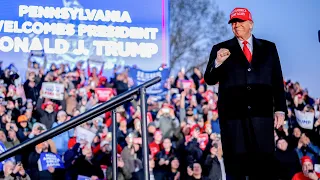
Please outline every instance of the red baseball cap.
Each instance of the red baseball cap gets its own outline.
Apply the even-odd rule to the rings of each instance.
[[[230,19],[228,23],[230,24],[233,20],[237,19],[239,20],[246,21],[248,20],[253,21],[252,18],[250,11],[246,8],[240,8],[238,7],[234,9],[230,14]]]
[[[308,156],[303,156],[301,159],[302,164],[305,164],[303,163],[308,162],[313,163],[311,158]]]

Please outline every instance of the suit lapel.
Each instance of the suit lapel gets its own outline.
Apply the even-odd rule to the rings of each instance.
[[[231,53],[233,53],[236,55],[234,56],[238,58],[237,59],[243,63],[246,63],[244,64],[249,65],[249,63],[243,52],[243,50],[242,50],[237,38],[235,36],[231,41]]]
[[[251,64],[253,65],[257,63],[259,59],[259,55],[261,55],[260,51],[261,49],[261,45],[262,43],[257,39],[253,36],[252,37],[253,46],[252,59]]]

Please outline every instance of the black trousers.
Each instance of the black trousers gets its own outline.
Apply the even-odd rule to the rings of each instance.
[[[263,179],[268,173],[269,176],[274,176],[275,157],[274,154],[274,122],[273,117],[252,117],[241,119],[224,119],[223,116],[220,120],[221,136],[223,153],[226,170],[226,174],[230,176],[231,180],[236,179],[244,179],[248,175],[250,180],[259,179]],[[267,179],[272,180],[272,177],[268,177]]]

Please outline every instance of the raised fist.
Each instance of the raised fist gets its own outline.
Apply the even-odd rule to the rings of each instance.
[[[218,64],[222,64],[230,55],[231,54],[229,50],[224,48],[221,48],[217,53],[216,63]]]

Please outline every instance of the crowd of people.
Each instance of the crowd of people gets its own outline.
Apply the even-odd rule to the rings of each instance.
[[[203,80],[202,74],[199,68],[195,68],[191,76],[186,75],[184,71],[180,71],[177,75],[169,78],[165,87],[168,91],[168,95],[161,101],[148,97],[147,103],[148,119],[149,172],[152,180],[179,180],[198,179],[223,180],[227,178],[224,171],[223,154],[220,138],[219,115],[217,108],[218,94],[217,88],[208,87]],[[47,68],[46,57],[41,65],[33,60],[30,55],[28,62],[28,69],[25,74],[19,74],[12,63],[9,67],[1,67],[0,74],[0,114],[1,118],[0,129],[0,146],[2,150],[8,149],[61,124],[82,113],[102,103],[94,89],[99,88],[113,88],[113,93],[111,97],[129,90],[132,85],[132,80],[128,75],[128,67],[121,72],[115,68],[112,77],[103,76],[103,64],[100,70],[95,67],[91,68],[89,59],[87,62],[79,61],[74,68],[66,64],[52,64]],[[111,112],[106,113],[62,134],[29,149],[25,149],[22,153],[2,162],[2,172],[1,176],[5,179],[87,179],[112,179],[112,151]],[[314,99],[308,95],[308,91],[304,89],[298,84],[289,80],[285,83],[288,112],[285,123],[279,130],[275,130],[276,157],[274,166],[276,171],[267,173],[276,173],[280,180],[292,179],[294,175],[300,172],[297,176],[313,170],[319,161],[320,149],[320,137],[319,99]],[[140,105],[137,97],[132,101],[117,108],[117,128],[118,180],[143,180],[143,175]],[[47,99],[42,88],[44,82],[53,82],[64,85],[63,99]],[[313,129],[304,129],[300,127],[295,115],[295,110],[315,113]],[[94,134],[92,141],[85,137],[79,138],[80,130]],[[18,79],[26,76],[26,81],[19,84]],[[59,163],[48,163],[49,156]]]

